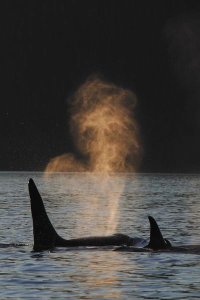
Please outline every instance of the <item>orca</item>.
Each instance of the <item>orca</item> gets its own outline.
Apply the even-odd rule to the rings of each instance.
[[[163,236],[157,223],[153,217],[149,216],[148,216],[150,224],[150,240],[148,244],[142,248],[135,247],[134,245],[124,245],[113,250],[115,250],[115,251],[136,252],[165,252],[174,253],[191,254],[195,254],[200,255],[200,245],[183,245],[173,246],[167,239],[163,238]]]
[[[173,253],[196,254],[200,255],[200,245],[190,245],[172,246],[168,239],[164,238],[156,221],[152,216],[148,216],[150,227],[150,237],[149,242],[142,238],[133,238],[124,234],[115,234],[108,236],[93,236],[69,239],[62,239],[56,231],[48,217],[42,198],[32,178],[30,179],[28,184],[30,197],[33,226],[33,234],[34,240],[33,251],[37,251],[50,250],[56,247],[64,247],[68,248],[77,247],[98,247],[112,246],[112,250],[116,251],[135,252],[169,252]]]
[[[155,250],[168,249],[172,247],[171,243],[167,240],[168,239],[163,238],[163,236],[157,223],[153,217],[152,216],[148,216],[148,217],[150,224],[150,239],[149,244],[144,247],[150,249]]]
[[[66,240],[59,236],[52,224],[46,212],[43,202],[42,198],[33,180],[34,179],[30,179],[28,184],[31,206],[32,217],[33,225],[33,231],[34,241],[33,250],[38,251],[51,249],[55,247],[63,247],[98,246],[96,247],[103,246],[114,246],[127,245],[127,246],[135,244],[138,242],[138,238],[132,238],[127,235],[121,234],[115,234],[108,236],[97,236],[85,237],[70,239]]]
[[[167,239],[163,238],[163,236],[157,223],[153,217],[152,216],[148,216],[149,221],[150,225],[150,239],[148,244],[141,248],[136,247],[133,245],[124,245],[120,247],[115,249],[117,251],[137,252],[146,252],[160,250],[158,251],[171,249],[172,247],[171,243]]]

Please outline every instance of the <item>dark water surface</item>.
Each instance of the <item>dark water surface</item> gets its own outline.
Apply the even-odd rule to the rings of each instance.
[[[80,173],[59,174],[45,179],[42,173],[22,173],[14,172],[10,173],[2,172],[0,176],[0,243],[25,243],[25,246],[0,248],[0,298],[4,299],[12,297],[16,299],[27,298],[48,299],[52,298],[87,299],[200,299],[200,256],[192,254],[158,253],[131,253],[92,249],[78,250],[56,249],[50,252],[46,251],[39,253],[32,252],[32,224],[30,206],[27,184],[30,177],[34,179],[42,195],[49,216],[60,235],[66,238],[110,233],[114,231],[145,238],[149,237],[149,226],[147,216],[151,215],[155,217],[165,237],[169,239],[173,244],[200,244],[200,208],[199,199],[200,175],[166,175],[142,174],[136,176],[132,174],[118,174],[109,178]]]

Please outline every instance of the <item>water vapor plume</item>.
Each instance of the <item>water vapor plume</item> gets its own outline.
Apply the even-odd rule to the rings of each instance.
[[[200,133],[200,57],[200,13],[198,9],[197,11],[189,12],[182,14],[168,21],[165,27],[164,33],[168,48],[168,56],[170,60],[171,74],[175,84],[175,93],[173,97],[172,107],[176,107],[173,113],[177,117],[174,121],[174,127],[176,140],[175,147],[176,154],[179,158],[180,166],[184,160],[184,172],[199,172],[200,168],[200,159],[199,155],[200,149],[200,141],[199,137]]]
[[[67,153],[51,159],[45,170],[46,175],[56,172],[89,172],[87,180],[93,182],[92,186],[98,186],[95,192],[90,199],[90,191],[82,191],[87,193],[86,215],[84,207],[79,213],[79,224],[77,224],[77,234],[81,231],[81,227],[86,226],[89,228],[91,234],[96,234],[96,230],[101,234],[110,234],[114,232],[118,223],[119,201],[123,191],[125,183],[125,177],[119,178],[114,178],[110,175],[117,172],[134,172],[137,170],[141,156],[141,147],[136,119],[134,115],[134,111],[136,103],[136,97],[134,93],[96,77],[89,79],[81,85],[74,95],[69,99],[70,107],[70,131],[76,151],[82,159],[76,157],[76,155]],[[91,229],[91,218],[96,221],[102,218],[95,230],[93,225]],[[100,214],[100,213],[106,206],[106,214]]]
[[[200,85],[200,12],[196,12],[194,13],[189,13],[181,15],[178,17],[168,21],[165,27],[165,31],[164,31],[168,44],[169,53],[171,61],[172,66],[175,73],[180,84],[187,90],[197,92],[199,95]]]
[[[134,114],[134,109],[137,101],[134,93],[96,77],[88,79],[84,84],[82,84],[70,100],[71,111],[70,124],[70,132],[72,136],[74,144],[77,150],[81,155],[81,160],[72,154],[64,154],[50,160],[45,170],[46,173],[69,171],[78,171],[101,172],[109,173],[112,172],[132,172],[137,170],[141,156],[141,148],[138,131],[138,126]]]

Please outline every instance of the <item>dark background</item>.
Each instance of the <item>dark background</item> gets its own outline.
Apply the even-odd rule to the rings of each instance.
[[[21,1],[8,1],[0,3],[2,15],[1,37],[2,85],[0,92],[0,127],[1,133],[0,170],[42,170],[51,157],[74,150],[68,131],[68,108],[66,100],[91,73],[100,73],[108,80],[123,87],[132,89],[138,96],[137,114],[144,150],[144,156],[140,171],[157,172],[200,172],[200,166],[200,65],[200,1],[125,1],[99,0]]]

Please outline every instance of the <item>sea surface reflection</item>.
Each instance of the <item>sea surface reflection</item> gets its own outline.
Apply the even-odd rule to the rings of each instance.
[[[61,236],[68,238],[97,234],[103,234],[113,230],[133,236],[148,238],[149,232],[148,215],[154,216],[158,222],[163,233],[173,244],[200,244],[200,222],[199,187],[200,175],[128,174],[116,174],[107,179],[103,179],[104,185],[102,189],[102,178],[98,175],[92,176],[88,174],[80,173],[57,174],[48,178],[44,177],[42,173],[0,172],[0,243],[25,243],[25,246],[17,247],[0,248],[0,296],[2,300],[11,297],[19,298],[37,298],[41,299],[58,298],[81,299],[200,299],[200,265],[199,256],[190,254],[160,253],[131,253],[92,249],[83,250],[73,249],[58,249],[36,253],[32,252],[32,223],[27,183],[30,176],[34,179],[43,197],[47,211],[54,225]],[[111,211],[114,206],[114,215]],[[111,224],[115,221],[115,227]]]

